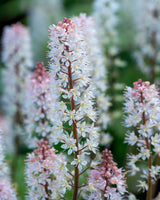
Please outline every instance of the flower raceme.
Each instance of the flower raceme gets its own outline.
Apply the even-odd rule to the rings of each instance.
[[[37,200],[43,199],[46,200],[55,199],[53,200],[61,199],[61,197],[65,192],[68,185],[66,176],[67,172],[66,163],[62,155],[56,155],[55,153],[55,149],[49,146],[47,141],[42,141],[44,142],[38,142],[39,149],[34,150],[34,152],[30,154],[29,153],[26,162],[26,173],[25,171],[27,184],[29,188],[28,193],[28,199]]]
[[[29,32],[29,30],[21,24],[17,23],[10,26],[5,27],[3,34],[2,43],[2,60],[6,67],[6,68],[3,72],[4,81],[5,89],[5,93],[4,100],[6,104],[6,109],[8,108],[7,112],[10,116],[14,116],[18,108],[16,103],[18,102],[23,105],[23,100],[22,92],[24,84],[23,85],[25,77],[29,74],[29,70],[31,69],[32,65],[31,43]],[[9,77],[13,77],[11,79],[7,78]],[[19,95],[16,94],[18,93]],[[13,103],[10,102],[15,102]]]
[[[140,79],[134,83],[134,88],[126,87],[125,94],[125,106],[124,111],[126,115],[125,118],[125,127],[131,127],[132,129],[131,133],[127,133],[126,137],[126,141],[130,146],[136,145],[138,151],[136,155],[132,154],[128,155],[129,161],[128,166],[130,171],[132,175],[141,170],[141,176],[144,181],[140,180],[138,187],[143,190],[148,190],[148,200],[152,198],[152,185],[160,174],[160,166],[156,165],[155,161],[160,154],[160,148],[158,147],[160,144],[160,136],[159,132],[160,122],[160,101],[158,92],[154,84],[150,86],[150,82],[144,82]],[[137,166],[138,162],[146,163],[146,167],[142,171],[138,165]]]
[[[0,199],[3,200],[8,200],[10,199],[17,200],[16,195],[16,194],[15,190],[10,182],[9,171],[9,169],[7,163],[5,162],[4,149],[5,149],[4,146],[3,141],[4,135],[2,134],[1,127],[0,128]]]
[[[110,103],[109,100],[108,96],[105,95],[107,88],[108,82],[107,84],[106,77],[107,73],[104,61],[104,57],[103,53],[102,48],[99,42],[97,28],[96,30],[96,25],[95,21],[93,17],[87,17],[86,14],[80,14],[80,16],[78,17],[74,17],[73,20],[76,25],[80,30],[84,32],[85,36],[85,40],[87,44],[88,48],[88,57],[90,61],[90,65],[89,66],[92,70],[92,74],[91,76],[93,84],[95,88],[96,105],[97,109],[97,114],[98,116],[96,124],[100,127],[102,133],[104,129],[106,129],[109,122],[109,116],[108,111]]]
[[[136,27],[136,31],[135,44],[137,45],[137,49],[134,54],[135,57],[137,62],[138,66],[141,70],[144,73],[150,78],[152,82],[154,82],[157,72],[159,73],[159,67],[160,59],[159,54],[160,56],[159,49],[160,41],[159,39],[160,35],[160,31],[158,27],[159,23],[159,19],[160,5],[159,1],[142,0],[135,1],[136,8],[135,23]]]
[[[5,178],[0,178],[0,199],[3,200],[7,200],[11,199],[13,200],[17,200],[16,195],[16,193],[14,189],[13,188],[12,184]]]
[[[32,66],[31,40],[30,39],[29,30],[21,24],[17,23],[10,26],[5,27],[4,30],[2,40],[2,60],[6,67],[3,71],[4,94],[3,98],[6,115],[8,116],[8,120],[12,127],[13,140],[24,132],[23,128],[24,94],[24,85],[25,79],[30,73]],[[18,149],[18,144],[14,147]]]
[[[106,58],[106,62],[108,67],[114,67],[111,65],[114,65],[116,67],[121,67],[125,66],[125,62],[121,60],[118,56],[120,50],[119,45],[119,39],[118,32],[116,27],[117,27],[119,21],[117,13],[120,11],[120,4],[118,1],[114,0],[104,0],[100,1],[98,0],[94,0],[93,15],[95,18],[96,23],[98,30],[99,40],[103,48],[106,55],[105,58]]]
[[[52,105],[54,104],[54,97],[52,97],[50,86],[50,79],[49,72],[47,72],[45,68],[43,63],[41,62],[42,63],[37,63],[35,70],[32,76],[27,80],[26,87],[26,110],[25,108],[26,116],[26,121],[25,119],[27,134],[28,132],[28,143],[30,147],[35,147],[37,146],[37,142],[41,140],[48,140],[49,142],[49,136],[51,132],[52,117],[51,115],[50,117],[49,109],[52,109]]]
[[[118,11],[120,6],[118,2],[114,0],[105,0],[101,1],[95,0],[94,3],[94,10],[93,14],[98,25],[99,34],[101,41],[102,44],[109,47],[109,54],[115,53],[116,50],[117,52],[116,42],[117,44],[117,34],[116,25],[118,24],[118,20],[117,11]],[[113,46],[110,46],[111,45]]]
[[[107,149],[103,151],[103,153],[102,160],[99,166],[98,166],[94,169],[90,171],[88,182],[88,189],[90,192],[91,193],[88,199],[89,200],[103,200],[101,199],[108,200],[113,200],[122,199],[126,191],[126,187],[125,174],[122,170],[117,168],[117,165],[113,160],[112,152]]]
[[[3,49],[2,54],[2,60],[5,64],[7,67],[11,67],[12,68],[17,65],[19,65],[23,68],[20,71],[20,75],[24,75],[26,72],[25,68],[29,68],[32,67],[32,58],[31,45],[31,41],[29,33],[29,30],[20,23],[18,23],[10,26],[6,26],[4,29],[3,36],[2,45]]]
[[[95,153],[98,145],[98,137],[97,129],[93,126],[96,118],[96,113],[93,107],[94,90],[93,85],[91,82],[92,69],[89,67],[88,50],[84,35],[83,30],[78,29],[76,24],[70,19],[63,18],[63,21],[59,22],[57,26],[53,25],[49,26],[49,45],[50,51],[49,53],[51,78],[52,76],[51,83],[52,91],[56,97],[56,101],[55,105],[52,110],[54,112],[55,122],[53,125],[53,132],[54,132],[51,136],[51,140],[55,143],[62,142],[62,148],[68,151],[69,156],[72,152],[74,155],[74,159],[69,163],[74,166],[74,172],[73,176],[74,178],[73,189],[74,187],[73,199],[76,200],[78,195],[79,185],[79,177],[82,172],[82,168],[88,164],[89,165],[90,161],[89,156],[86,156],[91,152]],[[90,121],[92,123],[87,123]]]

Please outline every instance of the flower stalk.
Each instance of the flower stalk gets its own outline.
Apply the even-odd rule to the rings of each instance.
[[[50,51],[49,55],[50,59],[50,70],[52,79],[51,82],[52,91],[56,96],[56,102],[53,108],[55,120],[56,121],[53,125],[53,131],[51,136],[51,140],[54,144],[61,142],[63,143],[61,147],[65,150],[67,150],[69,155],[73,154],[74,158],[68,163],[74,168],[73,172],[68,172],[72,174],[72,179],[69,184],[73,186],[73,194],[72,199],[77,200],[79,197],[81,192],[80,188],[86,187],[84,182],[81,186],[79,183],[79,178],[88,168],[90,161],[90,156],[91,152],[96,153],[96,149],[98,145],[98,135],[97,130],[94,125],[96,114],[93,108],[93,104],[92,99],[94,98],[93,91],[93,87],[91,83],[91,75],[92,69],[88,68],[89,63],[88,58],[88,50],[84,35],[83,30],[80,30],[74,20],[64,18],[63,21],[59,22],[57,26],[54,25],[50,26],[50,34],[49,36],[50,40],[49,45]]]
[[[160,139],[159,128],[159,116],[160,112],[159,108],[160,104],[158,90],[156,90],[155,85],[150,85],[150,82],[144,82],[140,79],[134,83],[134,88],[128,87],[126,88],[125,97],[126,102],[125,103],[125,112],[127,115],[125,118],[125,127],[132,127],[132,132],[127,134],[126,138],[126,142],[132,146],[136,145],[138,152],[136,155],[132,154],[128,156],[129,160],[128,164],[130,175],[135,175],[136,173],[141,171],[141,178],[144,180],[139,180],[139,185],[138,183],[139,190],[147,191],[147,195],[146,199],[151,200],[153,195],[153,190],[152,192],[153,185],[156,181],[160,173],[160,166],[154,161],[160,153],[158,146],[160,142],[159,137]],[[143,162],[145,166],[143,170],[136,164],[140,162]]]

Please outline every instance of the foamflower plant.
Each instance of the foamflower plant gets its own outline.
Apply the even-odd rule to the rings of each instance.
[[[23,121],[24,113],[24,86],[25,78],[29,75],[33,65],[32,60],[31,42],[29,29],[24,26],[20,23],[17,23],[10,26],[5,26],[2,39],[2,61],[5,65],[5,69],[3,71],[3,76],[4,92],[2,100],[4,104],[4,111],[7,117],[7,119],[11,125],[11,129],[12,129],[10,138],[12,138],[15,148],[16,154],[18,154],[20,142],[20,138],[24,133]]]
[[[6,162],[5,161],[5,146],[3,140],[4,136],[2,132],[1,127],[0,128],[0,199],[3,200],[7,200],[11,199],[13,200],[17,200],[16,193],[15,189],[11,183],[10,176],[9,168]]]
[[[27,197],[28,199],[37,200],[42,200],[40,199],[49,200],[54,200],[61,199],[66,191],[67,187],[69,186],[67,183],[67,179],[65,175],[66,174],[67,174],[66,162],[64,160],[63,156],[59,154],[57,156],[55,153],[55,149],[49,146],[47,141],[42,141],[44,142],[38,142],[38,149],[35,149],[33,153],[28,154],[26,162],[26,172],[25,170],[27,184],[28,186],[28,193]]]
[[[160,8],[160,2],[157,0],[153,1],[147,0],[140,0],[136,1],[135,0],[136,9],[135,22],[136,28],[136,32],[135,43],[137,47],[136,51],[134,53],[135,58],[137,62],[138,66],[141,70],[141,71],[147,75],[151,82],[154,82],[156,77],[157,73],[159,73],[160,56],[159,47],[160,43],[159,39],[160,35],[160,31],[158,27],[159,25],[160,14],[159,16]]]
[[[131,128],[130,132],[126,133],[126,142],[132,146],[136,146],[137,150],[136,154],[129,154],[128,157],[129,163],[128,161],[129,172],[134,176],[137,172],[141,173],[139,182],[137,186],[138,186],[139,190],[147,191],[147,200],[152,200],[152,189],[153,183],[155,183],[157,179],[160,175],[160,167],[155,160],[158,159],[160,155],[160,136],[159,132],[160,126],[160,101],[158,91],[153,83],[152,86],[149,81],[144,82],[140,79],[136,82],[134,82],[134,88],[126,87],[125,94],[125,106],[124,110],[125,114],[125,126]],[[143,168],[141,167],[140,163],[143,163]]]
[[[103,50],[101,45],[100,45],[96,21],[95,23],[94,17],[89,16],[88,18],[85,14],[80,14],[80,16],[78,17],[74,17],[73,19],[79,29],[84,32],[85,36],[85,40],[87,44],[88,48],[88,58],[90,62],[90,66],[89,66],[92,70],[92,74],[91,76],[93,85],[95,88],[95,105],[97,109],[97,115],[98,115],[96,123],[99,128],[99,132],[104,133],[100,135],[103,139],[100,140],[100,143],[104,138],[105,136],[109,136],[105,143],[102,144],[107,145],[111,142],[111,136],[108,134],[104,135],[107,128],[109,123],[110,119],[109,113],[110,99],[106,93],[108,85],[107,78],[106,79],[107,74],[107,70],[105,64],[105,60]]]
[[[80,177],[90,166],[92,158],[91,153],[96,153],[97,151],[99,134],[94,126],[96,118],[96,113],[93,107],[94,103],[93,101],[94,97],[94,88],[91,82],[92,69],[89,67],[88,50],[83,31],[79,29],[73,20],[64,18],[63,21],[60,21],[57,26],[52,24],[49,28],[49,46],[50,50],[49,55],[50,60],[51,84],[52,90],[56,97],[56,103],[52,110],[54,112],[55,122],[53,125],[53,131],[51,135],[51,140],[55,143],[62,143],[62,148],[70,155],[72,153],[73,157],[70,156],[69,167],[70,165],[74,171],[70,172],[74,181],[69,182],[73,189],[73,194],[72,199],[77,200],[79,195],[85,184],[80,185],[79,181]]]
[[[39,63],[38,62],[32,75],[26,82],[26,95],[25,102],[26,110],[25,108],[26,117],[25,122],[27,134],[28,137],[27,142],[28,146],[33,148],[37,147],[37,142],[45,140],[49,141],[49,135],[51,134],[52,128],[51,128],[53,121],[52,122],[53,117],[50,114],[49,110],[52,109],[52,105],[54,104],[54,97],[52,97],[52,95],[50,85],[50,77],[49,72],[47,72],[45,67],[44,66],[43,62]]]
[[[116,164],[113,160],[112,152],[107,149],[106,148],[103,152],[102,160],[100,164],[90,171],[89,175],[88,184],[88,190],[90,193],[89,198],[88,196],[87,200],[112,200],[123,199],[124,195],[126,192],[126,185],[125,174],[121,168],[120,170],[117,166],[117,162]]]

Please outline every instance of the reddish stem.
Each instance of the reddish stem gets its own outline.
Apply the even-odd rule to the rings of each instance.
[[[48,182],[46,181],[45,185],[43,185],[45,189],[45,191],[48,197],[45,198],[45,200],[49,200],[50,198],[49,199],[50,193],[48,189]],[[43,158],[41,159],[45,160],[46,158],[45,154],[45,150],[43,146],[42,147],[42,154]],[[48,169],[44,168],[44,172],[48,171],[46,170]]]
[[[78,198],[79,181],[79,172],[78,165],[75,165],[74,168],[75,172],[74,179],[73,196],[73,200],[77,200]],[[78,141],[77,126],[75,121],[73,119],[73,136],[76,141],[76,143],[77,151],[75,151],[74,158],[74,159],[78,159],[79,151]],[[73,83],[71,69],[71,63],[69,62],[70,63],[68,69],[68,74],[69,84],[70,90],[73,89]],[[72,111],[75,110],[76,106],[75,107],[75,102],[73,98],[73,95],[71,98],[71,109]]]
[[[147,196],[147,200],[152,200],[152,184],[151,173],[152,161],[152,157],[150,143],[148,137],[145,137],[146,146],[150,153],[150,155],[148,161],[148,187]],[[143,112],[142,115],[142,120],[144,126],[146,123],[145,112]],[[143,95],[143,94],[141,91],[141,103],[143,103],[143,98],[144,100]]]

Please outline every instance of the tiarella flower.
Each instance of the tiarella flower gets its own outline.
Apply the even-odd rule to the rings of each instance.
[[[108,71],[109,73],[114,71],[118,67],[123,67],[126,65],[125,64],[118,56],[120,50],[119,47],[119,41],[117,27],[119,21],[117,13],[119,12],[120,6],[119,2],[115,0],[104,0],[98,1],[100,0],[94,0],[93,9],[94,9],[93,14],[93,15],[95,18],[96,25],[97,25],[99,40],[101,44],[101,45],[104,49],[106,60],[106,64],[108,68]]]
[[[18,23],[13,25],[5,27],[4,30],[2,40],[2,60],[6,67],[3,71],[3,75],[4,93],[3,99],[5,107],[5,111],[8,118],[11,124],[13,138],[17,137],[17,135],[22,135],[24,132],[23,128],[24,94],[24,83],[25,79],[30,73],[30,71],[32,67],[32,60],[31,43],[30,39],[29,30],[21,24],[19,23]],[[18,147],[17,143],[15,146]]]
[[[84,32],[85,36],[85,40],[87,44],[88,48],[88,58],[90,61],[90,67],[92,71],[92,78],[93,86],[95,87],[95,91],[96,103],[98,119],[97,120],[96,124],[100,127],[102,134],[107,127],[107,126],[110,120],[109,113],[108,115],[108,110],[110,105],[110,101],[108,97],[108,96],[105,95],[107,89],[107,85],[106,76],[107,75],[104,58],[103,51],[99,41],[96,23],[93,17],[88,17],[84,14],[80,14],[80,16],[78,17],[74,17],[73,19],[76,25],[80,30]],[[85,102],[83,106],[85,110],[89,105],[85,105]],[[100,141],[102,141],[101,138]]]
[[[66,134],[62,135],[60,140],[61,140],[62,143],[64,143],[61,147],[64,149],[68,149],[68,155],[69,155],[73,152],[77,151],[76,143],[76,139],[74,139],[72,134],[70,135],[69,136],[66,132]]]
[[[54,98],[52,95],[50,87],[50,81],[49,72],[47,72],[45,68],[43,63],[37,63],[35,70],[32,76],[27,80],[26,87],[26,98],[25,102],[26,110],[25,108],[26,117],[25,121],[27,134],[28,134],[28,143],[29,147],[36,147],[37,145],[37,141],[40,140],[48,140],[50,135],[52,131],[52,127],[51,126],[53,122],[53,116],[50,115],[50,111],[48,110],[52,109],[52,105],[54,104]]]
[[[117,1],[108,0],[104,0],[100,1],[96,0],[94,2],[94,13],[93,13],[95,17],[96,23],[98,25],[99,33],[101,40],[102,43],[105,43],[105,46],[109,46],[110,50],[109,51],[111,55],[113,55],[117,54],[117,50],[118,50],[115,43],[117,42],[117,33],[116,26],[118,22],[118,18],[116,14],[119,8],[119,5]],[[112,47],[111,45],[112,43]]]
[[[158,176],[159,178],[160,175],[160,166],[152,166],[151,171],[151,177],[156,180]]]
[[[152,143],[154,150],[153,148],[154,152],[156,152],[159,156],[160,154],[160,134],[156,133],[155,135],[151,137],[151,145]]]
[[[136,155],[129,155],[129,162],[128,164],[129,168],[129,172],[133,175],[140,170],[140,164],[138,168],[137,163],[139,162],[143,162],[147,170],[142,170],[141,177],[145,180],[139,181],[139,185],[136,186],[140,187],[143,191],[148,189],[147,199],[151,199],[152,193],[151,191],[152,183],[156,181],[159,169],[159,166],[155,163],[153,158],[158,159],[157,155],[159,154],[159,150],[155,147],[159,146],[159,133],[154,133],[159,131],[160,101],[159,97],[158,92],[155,87],[155,85],[152,85],[148,82],[144,82],[140,79],[134,83],[134,88],[127,87],[125,93],[125,123],[126,127],[132,127],[133,131],[127,134],[126,142],[131,145],[137,145],[137,149],[138,151]],[[127,107],[131,101],[132,105],[127,112]],[[127,119],[132,116],[132,121]]]
[[[50,53],[49,51],[51,77],[54,77],[51,80],[51,86],[53,94],[56,96],[56,102],[51,111],[50,114],[54,116],[53,132],[50,138],[54,143],[62,141],[64,143],[62,146],[64,149],[68,148],[68,153],[74,152],[74,159],[71,159],[70,162],[74,167],[74,183],[71,183],[74,189],[73,196],[74,199],[77,199],[78,192],[79,186],[79,175],[85,166],[90,163],[90,159],[83,158],[92,152],[96,152],[97,143],[98,139],[98,134],[92,122],[96,120],[96,113],[93,108],[94,88],[91,82],[92,69],[89,67],[88,50],[87,44],[83,30],[78,28],[75,22],[70,19],[63,18],[63,21],[59,22],[57,26],[53,25],[49,27],[50,31],[49,36],[50,41],[49,43]],[[63,132],[67,136],[64,140]],[[70,139],[71,136],[74,139]]]
[[[141,147],[139,150],[140,153],[137,155],[143,160],[145,160],[150,157],[150,150],[146,149],[148,148]]]
[[[157,72],[159,72],[160,56],[159,48],[160,42],[159,38],[160,36],[160,31],[158,27],[160,17],[159,13],[160,9],[160,6],[159,1],[142,0],[135,1],[136,11],[135,19],[136,29],[136,35],[135,42],[137,46],[137,49],[134,54],[135,57],[139,67],[143,73],[147,74],[149,78],[153,81],[154,81]]]
[[[5,150],[3,141],[4,135],[2,133],[1,126],[0,128],[0,200],[11,200],[9,199],[17,200],[16,195],[16,194],[15,190],[10,182],[9,169],[7,163],[5,161],[4,148]]]
[[[107,149],[103,151],[103,154],[101,163],[94,169],[90,171],[88,182],[88,190],[90,193],[89,197],[86,199],[95,200],[109,199],[111,200],[122,199],[126,191],[126,187],[125,174],[122,170],[117,168],[117,164],[113,161],[112,153]]]
[[[47,145],[47,141],[43,141],[38,143],[39,147],[38,149],[34,150],[34,152],[28,155],[26,162],[26,180],[28,187],[28,193],[27,197],[28,199],[39,200],[43,199],[46,200],[55,199],[53,200],[59,199],[63,196],[66,191],[67,188],[69,188],[67,181],[67,172],[66,163],[63,156],[59,154],[60,155],[55,155],[55,149],[49,147],[51,146]]]
[[[138,190],[142,190],[143,192],[148,190],[148,183],[147,185],[146,181],[142,181],[141,180],[137,181],[139,182],[138,186],[137,184]]]
[[[109,98],[105,97],[105,91],[107,90],[106,75],[106,68],[104,62],[104,57],[102,49],[99,43],[98,34],[98,33],[96,30],[96,25],[95,21],[93,17],[86,17],[86,15],[84,14],[82,14],[78,17],[73,18],[73,19],[78,27],[79,29],[83,30],[85,35],[85,39],[88,45],[89,51],[89,56],[88,54],[90,61],[90,66],[92,69],[92,78],[94,83],[93,83],[96,88],[96,95],[95,95],[97,99],[98,109],[101,115],[103,112],[107,112],[109,104],[108,99]],[[106,128],[108,120],[108,115],[106,118],[106,121],[103,126]],[[104,96],[99,96],[99,95],[103,95]]]
[[[32,66],[32,56],[31,51],[29,30],[21,24],[17,23],[9,27],[9,26],[5,27],[3,34],[2,43],[2,60],[6,67],[6,68],[3,72],[4,81],[5,89],[4,100],[7,106],[6,105],[7,112],[10,116],[14,116],[17,111],[18,107],[17,105],[18,103],[21,107],[23,104],[23,97],[22,90],[24,89],[24,85],[23,83],[25,78],[29,73],[30,70]],[[8,77],[12,77],[12,79],[10,78]]]
[[[131,145],[132,146],[136,144],[138,138],[137,137],[134,132],[130,132],[132,133],[128,132],[126,135],[125,142]]]
[[[130,154],[132,155],[128,155],[128,161],[129,159],[128,165],[132,167],[137,161],[138,161],[139,157],[138,155]]]
[[[77,168],[81,171],[83,166],[86,166],[87,165],[87,161],[85,157],[85,155],[81,154],[82,155],[78,155],[76,159],[74,159],[71,163],[71,165],[75,165],[79,167]]]
[[[12,184],[5,178],[1,178],[0,176],[0,200],[8,200],[12,199],[13,200],[17,200],[16,195],[15,189],[14,191]]]

